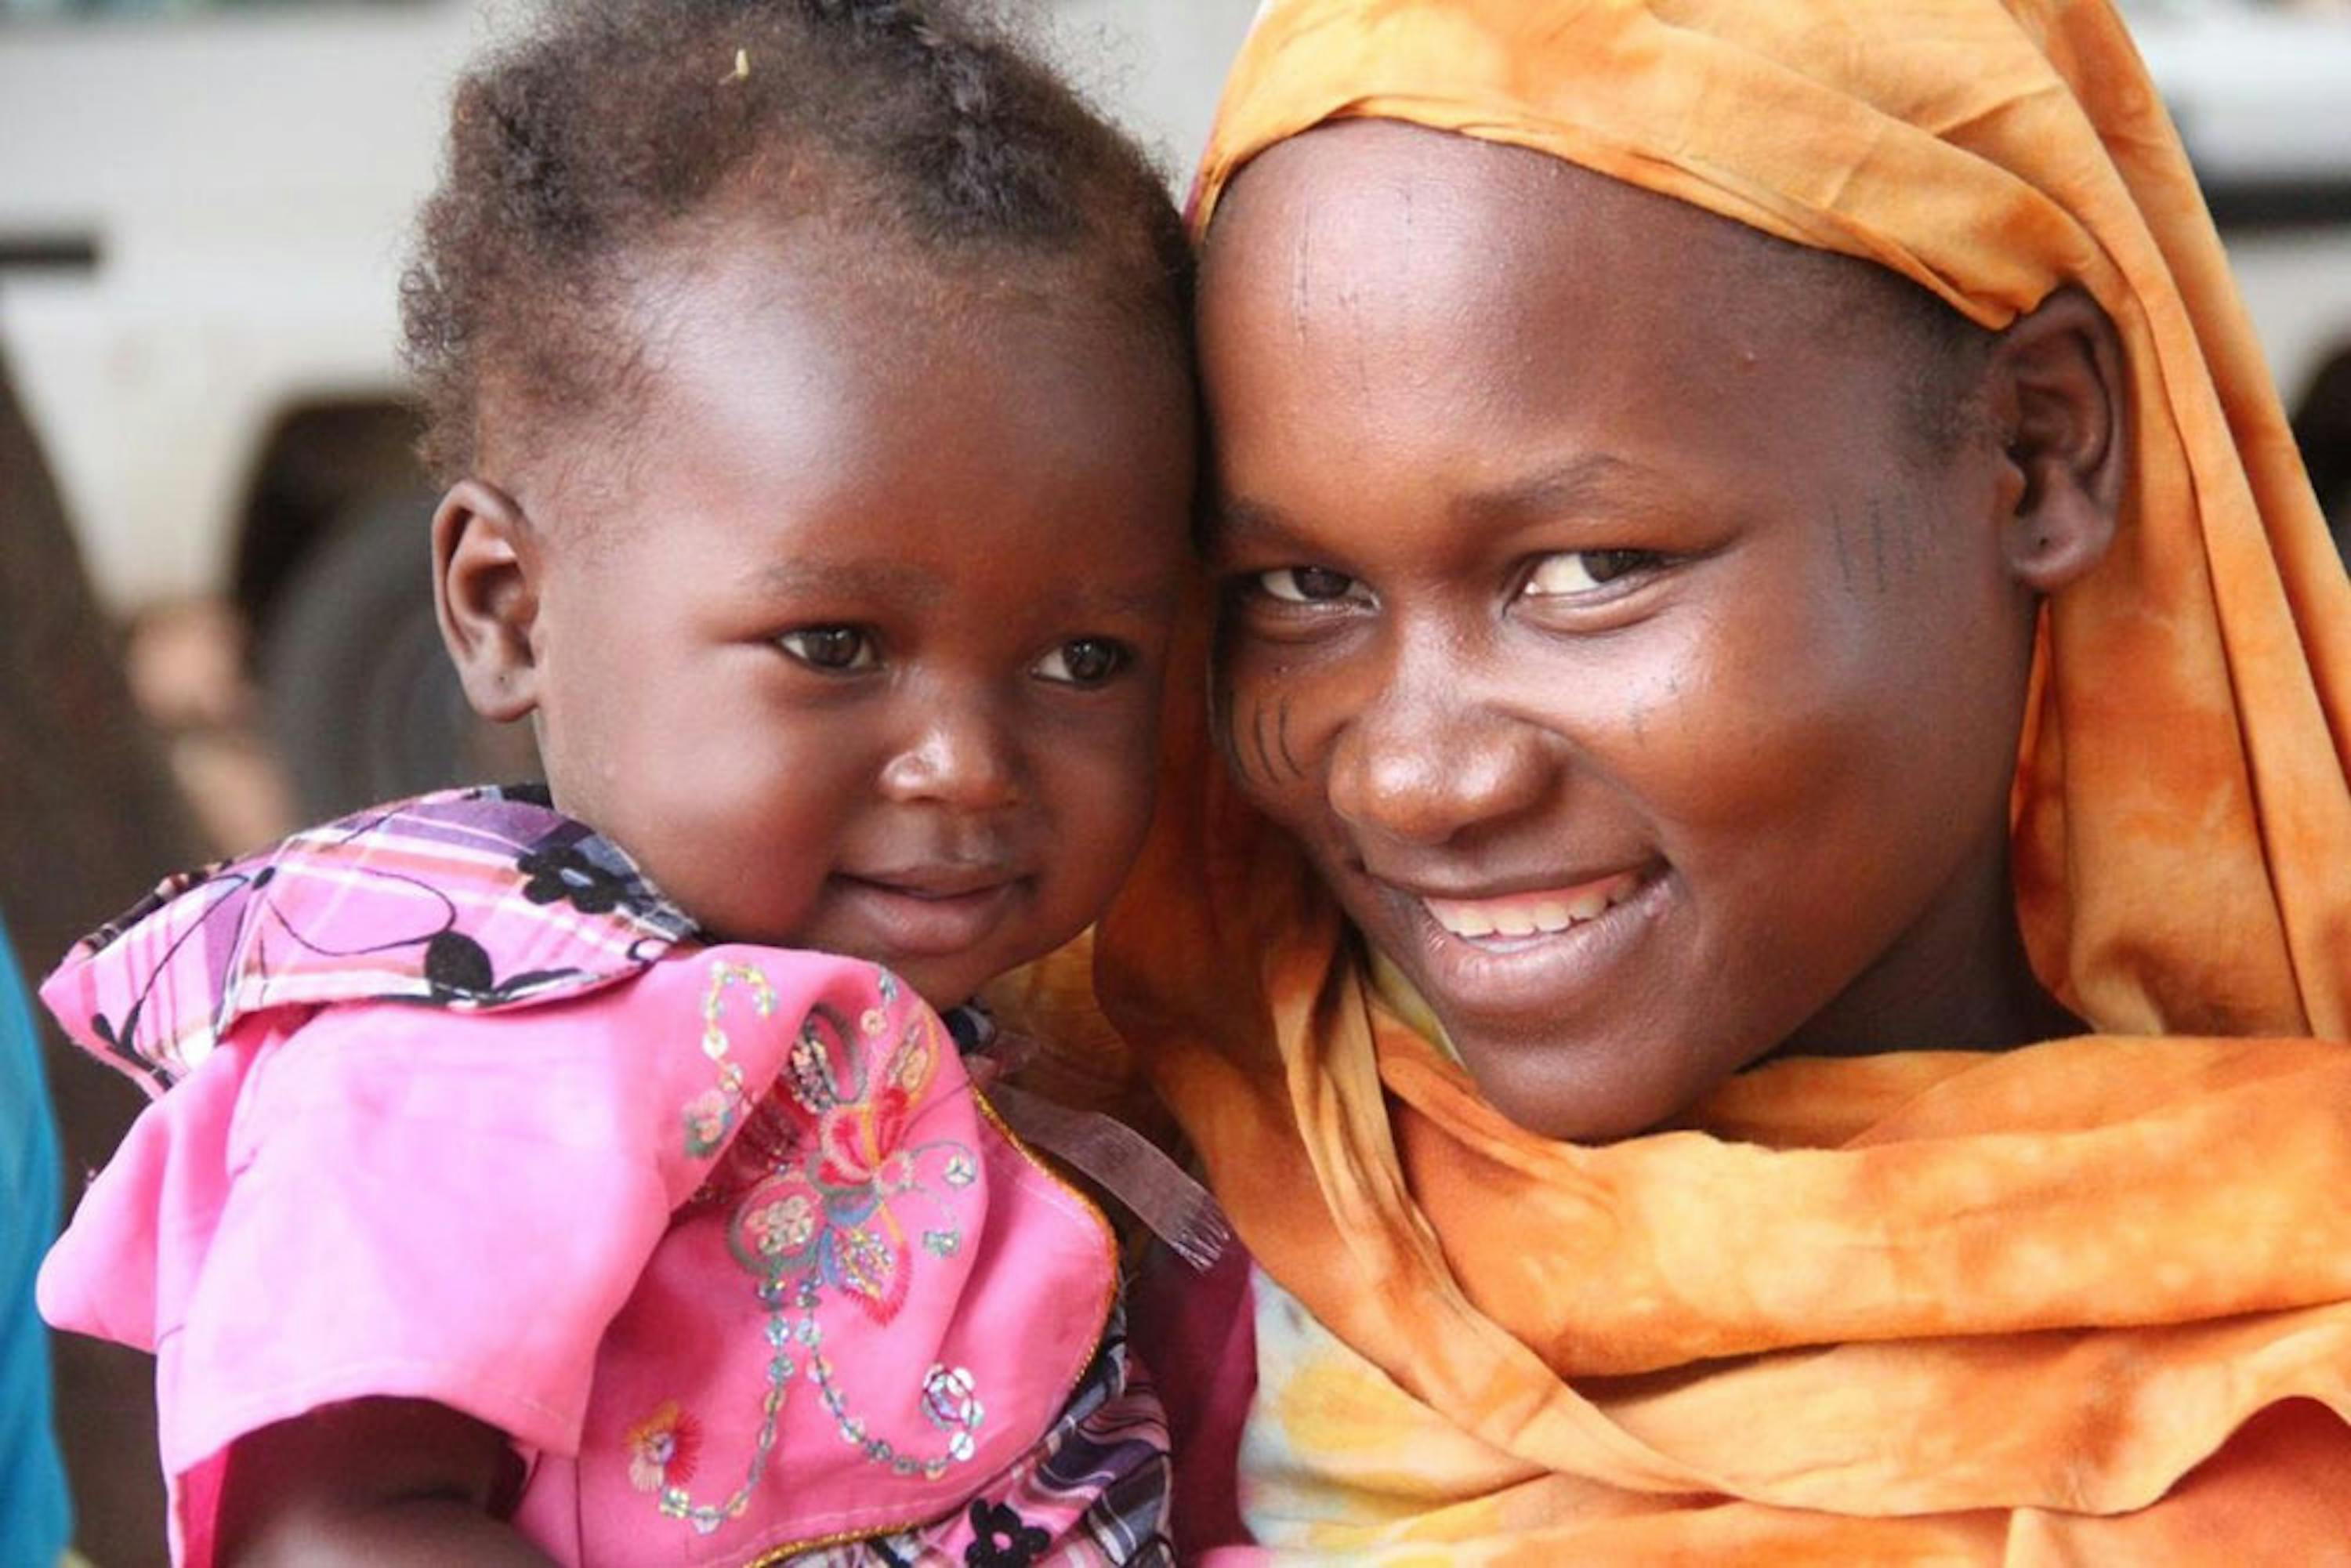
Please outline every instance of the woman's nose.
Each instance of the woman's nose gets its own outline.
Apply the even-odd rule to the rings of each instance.
[[[1387,682],[1335,738],[1325,784],[1331,808],[1355,827],[1414,844],[1438,845],[1477,828],[1505,821],[1541,801],[1554,783],[1555,756],[1550,737],[1536,727],[1484,701],[1453,671],[1437,671]]]
[[[885,763],[881,782],[885,795],[903,803],[933,803],[969,811],[998,810],[1014,803],[1020,798],[1020,767],[1017,750],[1004,724],[982,704],[966,702],[942,706],[927,716],[918,734]]]

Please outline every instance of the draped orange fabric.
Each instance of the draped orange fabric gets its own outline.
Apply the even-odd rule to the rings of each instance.
[[[2013,880],[2036,970],[2100,1034],[1991,1056],[1917,1051],[1767,1064],[1722,1085],[1677,1128],[1600,1148],[1547,1143],[1508,1123],[1378,992],[1301,855],[1219,776],[1196,693],[1179,704],[1165,798],[1146,859],[1099,943],[1098,992],[1192,1140],[1268,1280],[1242,1498],[1270,1545],[1461,1560],[2103,1563],[2351,1561],[2351,600],[2183,154],[2118,19],[2097,0],[1272,0],[1236,65],[1195,197],[1205,227],[1228,181],[1266,146],[1336,116],[1391,118],[1541,151],[1792,240],[1888,266],[1995,329],[2070,281],[2096,298],[2126,343],[2137,464],[2112,555],[2048,606],[2014,799]]]

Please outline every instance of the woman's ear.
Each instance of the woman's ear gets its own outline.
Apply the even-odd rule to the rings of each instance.
[[[536,708],[534,623],[538,611],[538,539],[519,506],[498,487],[469,477],[455,484],[443,498],[431,524],[436,611],[444,639],[471,706],[486,719],[502,722],[522,718]]]
[[[2102,559],[2113,540],[2130,461],[2125,366],[2119,337],[2107,315],[2082,290],[2068,286],[2015,321],[1995,340],[1988,365],[1994,408],[2015,500],[2004,526],[2003,555],[2011,574],[2022,585],[2044,596],[2084,576]]]

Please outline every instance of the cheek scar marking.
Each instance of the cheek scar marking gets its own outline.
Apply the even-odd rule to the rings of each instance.
[[[1264,706],[1260,704],[1252,709],[1252,734],[1261,771],[1260,776],[1269,785],[1275,780],[1275,769],[1269,747],[1267,733],[1267,714]]]
[[[1867,504],[1874,538],[1889,539],[1893,553],[1892,569],[1905,582],[1915,581],[1919,571],[1923,539],[1917,517],[1899,512],[1888,499],[1878,496]],[[1881,590],[1890,586],[1890,580],[1881,569]]]
[[[1290,747],[1289,733],[1291,706],[1291,699],[1286,693],[1279,705],[1276,726],[1276,740],[1280,756],[1293,779],[1303,781],[1306,773]]]
[[[1230,729],[1219,726],[1217,731],[1217,748],[1226,766],[1237,780],[1244,784],[1250,781],[1250,772]]]
[[[1833,545],[1842,585],[1849,594],[1855,588],[1855,570],[1850,550],[1848,517],[1842,507],[1831,508],[1830,517]]]
[[[1237,775],[1241,772],[1228,721],[1231,712],[1231,692],[1220,671],[1213,673],[1208,688],[1207,721],[1209,742],[1230,771]]]

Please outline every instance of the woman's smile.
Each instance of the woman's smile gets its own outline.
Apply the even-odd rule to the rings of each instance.
[[[1392,905],[1412,926],[1417,961],[1408,966],[1446,1015],[1514,1035],[1530,1026],[1555,1025],[1609,1003],[1611,984],[1630,985],[1623,971],[1644,946],[1656,940],[1673,894],[1673,879],[1661,864],[1556,887],[1483,898],[1437,897],[1391,888]]]
[[[1429,915],[1452,936],[1501,946],[1510,939],[1563,933],[1575,925],[1586,923],[1631,897],[1642,880],[1636,870],[1545,888],[1479,896],[1421,895]]]

